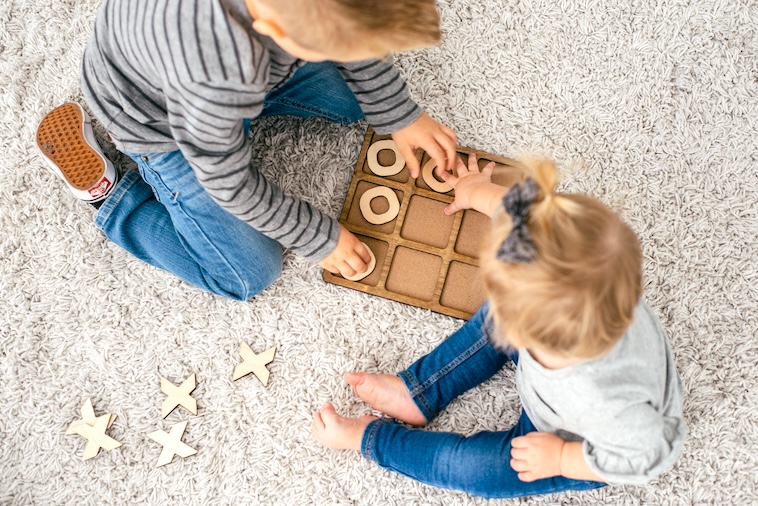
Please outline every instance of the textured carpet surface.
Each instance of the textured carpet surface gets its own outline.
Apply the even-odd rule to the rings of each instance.
[[[354,453],[324,450],[309,436],[311,414],[330,399],[341,413],[356,415],[370,412],[343,384],[340,374],[351,369],[395,373],[438,343],[462,322],[321,282],[320,269],[290,254],[281,280],[250,303],[239,303],[208,295],[138,261],[105,240],[93,224],[93,210],[72,198],[46,169],[33,144],[36,125],[49,109],[67,100],[81,101],[78,66],[98,5],[98,0],[4,0],[0,5],[0,394],[0,504],[486,504],[482,499],[426,486],[383,470]],[[758,329],[758,220],[758,6],[754,0],[675,0],[603,2],[596,0],[444,0],[439,3],[446,40],[437,48],[397,56],[414,96],[433,116],[457,130],[462,144],[508,156],[525,151],[556,158],[566,173],[562,189],[592,193],[619,211],[641,236],[645,261],[645,296],[668,330],[686,390],[685,414],[691,430],[683,455],[672,469],[644,487],[615,487],[501,503],[560,504],[757,504],[758,396],[756,333]],[[281,186],[336,216],[340,210],[366,124],[342,128],[321,121],[273,119],[254,127],[255,159]],[[458,399],[430,428],[465,433],[508,428],[519,412],[511,368],[506,368],[488,383]],[[83,439],[63,434],[86,398],[92,398],[97,413],[110,411],[118,416],[110,431],[124,446],[83,463]],[[160,420],[159,374],[179,383],[192,371],[198,375],[198,416],[180,410]],[[145,434],[188,419],[187,441],[198,455],[155,470],[159,449]],[[230,377],[243,339],[257,351],[278,346],[268,389],[251,376],[233,384]],[[107,152],[123,169],[129,164],[108,145]]]

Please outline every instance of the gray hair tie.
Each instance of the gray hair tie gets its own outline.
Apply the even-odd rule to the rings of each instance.
[[[504,196],[502,202],[504,208],[511,218],[512,222],[512,229],[498,249],[496,256],[497,260],[513,263],[530,263],[536,259],[537,251],[527,225],[527,217],[529,208],[533,203],[539,191],[539,187],[532,178],[526,178],[523,183],[514,185]]]

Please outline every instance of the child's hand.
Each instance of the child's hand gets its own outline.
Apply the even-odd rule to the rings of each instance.
[[[419,177],[420,173],[419,162],[415,154],[416,148],[421,148],[429,154],[431,158],[435,160],[439,172],[453,169],[456,158],[456,134],[449,128],[439,123],[423,112],[418,119],[406,127],[392,134],[393,139],[404,158],[413,178]]]
[[[523,436],[514,438],[512,442],[511,459],[510,464],[513,469],[518,472],[518,476],[521,481],[529,482],[537,480],[561,475],[561,456],[563,448],[566,443],[563,439],[551,433],[539,432],[532,432]]]
[[[460,210],[473,208],[487,215],[491,216],[489,201],[494,199],[495,207],[504,194],[503,188],[491,183],[491,176],[495,166],[494,162],[488,163],[480,173],[475,154],[470,153],[467,167],[458,156],[457,161],[457,177],[448,171],[440,174],[441,178],[455,189],[455,200],[444,209],[445,214],[451,215]]]
[[[371,259],[370,255],[359,239],[348,230],[344,226],[340,224],[340,231],[337,246],[328,256],[318,263],[318,265],[335,274],[338,273],[343,276],[352,276],[356,274],[365,272]]]

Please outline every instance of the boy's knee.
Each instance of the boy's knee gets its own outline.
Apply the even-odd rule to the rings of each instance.
[[[277,254],[271,254],[257,258],[254,265],[250,265],[248,269],[236,272],[234,278],[226,283],[221,282],[217,283],[224,286],[219,286],[219,294],[238,301],[246,301],[251,299],[275,282],[280,276],[282,272],[283,260],[281,252]]]
[[[247,300],[251,299],[275,282],[281,276],[283,264],[283,259],[281,254],[276,256],[272,255],[261,259],[256,269],[251,270],[247,275],[249,279],[244,279],[242,283],[243,289],[240,293],[240,298],[237,300]]]

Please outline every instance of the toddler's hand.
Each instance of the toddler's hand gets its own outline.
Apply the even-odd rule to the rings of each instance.
[[[561,475],[561,455],[565,442],[562,438],[550,433],[540,432],[532,432],[523,436],[514,438],[512,442],[511,459],[510,464],[513,469],[518,472],[519,479],[526,482]]]
[[[458,156],[457,161],[457,177],[449,172],[444,172],[440,173],[441,178],[447,183],[455,189],[455,200],[444,209],[445,214],[450,215],[460,210],[474,208],[478,210],[481,206],[475,204],[474,200],[480,200],[482,197],[489,196],[490,191],[498,191],[491,182],[491,177],[495,164],[494,162],[488,163],[480,173],[475,153],[469,154],[468,168]],[[481,195],[474,195],[478,192]]]
[[[365,272],[371,259],[371,257],[366,248],[359,240],[356,236],[340,224],[340,231],[337,246],[327,257],[318,263],[319,266],[335,274],[338,273],[343,276],[352,276],[356,274]]]
[[[420,173],[419,162],[415,154],[416,148],[423,148],[437,164],[437,171],[452,170],[456,159],[456,134],[449,128],[439,123],[423,112],[418,119],[406,127],[392,134],[393,139],[404,158],[413,178],[419,177]]]

